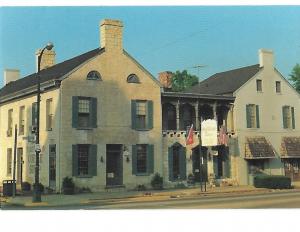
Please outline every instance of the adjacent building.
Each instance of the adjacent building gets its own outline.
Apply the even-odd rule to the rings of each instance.
[[[290,84],[274,66],[274,56],[273,51],[262,49],[259,52],[259,64],[253,65],[215,74],[197,85],[186,91],[191,93],[214,94],[224,96],[234,96],[233,118],[235,135],[230,138],[230,153],[234,158],[235,162],[232,165],[232,174],[237,179],[240,184],[252,184],[253,174],[261,173],[290,176],[294,181],[299,180],[300,148],[300,126],[298,120],[300,117],[300,96]]]

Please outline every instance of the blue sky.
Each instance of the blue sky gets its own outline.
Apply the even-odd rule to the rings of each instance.
[[[5,68],[16,68],[21,70],[21,77],[35,72],[35,50],[45,45],[49,40],[55,44],[56,58],[58,63],[95,48],[99,46],[99,21],[105,18],[121,19],[124,23],[124,48],[156,77],[158,72],[167,70],[172,71],[187,69],[194,74],[199,75],[202,80],[215,73],[258,63],[258,48],[274,49],[276,66],[286,78],[296,63],[300,63],[300,6],[259,6],[255,7],[245,6],[234,7],[228,6],[212,6],[166,7],[160,6],[158,7],[4,7],[0,8],[0,69],[1,73],[0,86],[3,86],[3,72]],[[199,70],[190,68],[199,64],[208,66]]]

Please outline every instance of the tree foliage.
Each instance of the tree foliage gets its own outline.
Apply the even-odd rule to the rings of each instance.
[[[293,69],[290,75],[289,74],[290,78],[289,79],[292,83],[296,90],[300,93],[300,65],[298,64],[296,64]]]
[[[190,74],[186,71],[188,70],[183,70],[182,72],[178,71],[175,72],[172,77],[172,90],[177,92],[182,91],[198,83],[199,81],[198,77],[195,75]]]

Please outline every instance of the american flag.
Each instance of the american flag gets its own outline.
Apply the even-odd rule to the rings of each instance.
[[[228,139],[225,128],[224,126],[221,126],[219,131],[219,135],[218,140],[219,145],[223,145],[227,146],[228,140]]]
[[[193,124],[192,124],[188,131],[188,135],[186,141],[186,145],[189,145],[194,143],[193,138],[194,131],[193,126]]]

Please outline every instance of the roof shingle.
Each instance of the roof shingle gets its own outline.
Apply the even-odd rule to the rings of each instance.
[[[184,92],[191,93],[211,94],[222,95],[230,95],[243,85],[245,83],[257,73],[258,73],[260,69],[259,64],[248,66],[242,68],[236,69],[215,74],[205,80],[194,86],[184,91]]]
[[[104,51],[104,48],[100,49],[101,48],[97,48],[95,49],[90,51],[70,59],[50,67],[46,69],[41,70],[40,74],[41,82],[42,83],[53,80],[55,80],[63,76],[71,71],[75,68],[89,59],[92,58],[103,51]],[[5,86],[1,89],[0,90],[0,99],[5,96],[16,92],[33,86],[37,84],[37,75],[38,74],[34,73],[27,76],[16,81],[10,83]]]

